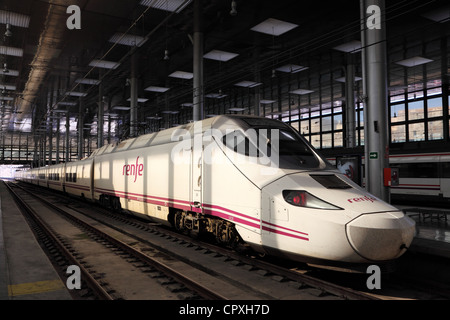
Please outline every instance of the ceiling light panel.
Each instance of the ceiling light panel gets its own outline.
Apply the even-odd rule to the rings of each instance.
[[[8,11],[0,10],[0,24],[5,24],[9,23],[10,25],[19,27],[28,28],[30,20],[30,16]]]
[[[450,5],[447,5],[447,6],[428,12],[422,15],[426,18],[436,22],[444,23],[449,21],[450,19]]]
[[[137,98],[137,102],[142,102],[140,103],[146,102],[149,100],[146,98]],[[131,101],[131,98],[128,98],[127,101]]]
[[[7,84],[0,84],[0,89],[11,90],[13,91],[16,90],[16,86],[15,85]]]
[[[89,66],[101,68],[110,69],[116,69],[120,64],[120,63],[103,60],[94,59],[96,60],[92,60],[89,64]]]
[[[250,29],[253,31],[268,34],[268,35],[279,36],[297,27],[299,25],[279,20],[271,18],[270,18]]]
[[[171,77],[183,79],[192,79],[193,77],[193,73],[186,72],[182,71],[176,71],[172,73],[168,76]]]
[[[433,60],[418,56],[414,57],[406,59],[399,61],[395,62],[398,64],[407,67],[412,67],[428,63],[433,61]]]
[[[121,33],[115,33],[109,40],[109,42],[116,43],[128,46],[135,47],[133,46],[140,47],[148,40],[145,38],[140,36]]]
[[[193,1],[191,0],[143,0],[139,3],[144,6],[151,7],[157,9],[166,11],[179,13],[180,12],[188,5]]]
[[[286,65],[285,65],[276,69],[278,71],[289,73],[295,73],[306,70],[309,68],[307,67],[301,66],[293,64],[288,64]]]
[[[271,104],[276,102],[276,100],[265,99],[261,99],[260,102],[260,104]]]
[[[79,79],[75,80],[76,83],[83,84],[94,85],[98,85],[100,84],[100,80],[84,78],[83,79]]]
[[[204,55],[204,58],[214,60],[225,62],[226,62],[238,56],[239,54],[223,51],[217,50],[213,50],[208,53]]]
[[[23,56],[23,49],[19,48],[3,46],[0,46],[0,55],[7,55],[21,57]]]
[[[144,89],[145,91],[158,92],[163,93],[169,90],[171,88],[163,87],[154,86],[150,86]]]
[[[9,70],[11,69],[6,70],[9,72],[4,72],[4,70],[0,68],[0,75],[11,76],[17,76],[19,75],[19,71],[15,70]]]
[[[209,93],[211,94],[207,94],[204,96],[208,98],[221,99],[227,96],[227,95],[219,93]]]
[[[304,89],[299,89],[295,90],[289,92],[292,94],[303,95],[308,94],[313,92],[315,91]]]
[[[355,53],[361,51],[361,41],[357,40],[352,40],[354,41],[351,41],[335,47],[333,49],[337,50],[338,51],[349,53]]]
[[[260,85],[262,85],[262,83],[251,81],[243,81],[233,84],[236,86],[250,88],[256,87]]]
[[[65,93],[67,94],[65,95],[71,96],[80,97],[84,97],[88,94],[86,93],[80,92],[70,91]]]

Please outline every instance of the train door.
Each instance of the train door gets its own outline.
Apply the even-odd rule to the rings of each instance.
[[[198,212],[202,212],[202,198],[203,192],[202,188],[203,180],[203,150],[202,133],[194,133],[194,139],[192,139],[191,156],[191,191],[190,195],[191,197],[190,202],[192,211]]]

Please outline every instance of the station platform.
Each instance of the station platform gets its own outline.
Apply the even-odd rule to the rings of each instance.
[[[73,300],[63,281],[61,280],[48,258],[42,250],[29,226],[6,187],[2,180],[0,183],[0,300]]]
[[[416,234],[410,248],[413,251],[446,258],[450,258],[450,209],[435,208],[429,207],[413,207],[401,205],[394,205],[402,211],[416,221]]]

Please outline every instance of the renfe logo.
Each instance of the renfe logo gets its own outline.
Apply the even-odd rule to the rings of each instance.
[[[351,203],[358,202],[370,201],[371,202],[377,201],[377,199],[375,198],[370,197],[366,196],[358,198],[351,198],[346,200]]]
[[[136,182],[137,176],[142,176],[143,172],[144,166],[143,164],[138,164],[139,155],[136,160],[136,164],[130,164],[132,165],[127,164],[123,166],[123,175],[130,176],[130,175],[135,177],[133,182]]]

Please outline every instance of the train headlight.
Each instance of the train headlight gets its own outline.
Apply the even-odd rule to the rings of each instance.
[[[286,202],[292,205],[300,207],[314,208],[318,209],[337,210],[341,209],[312,195],[306,191],[300,190],[283,190],[283,196]]]

